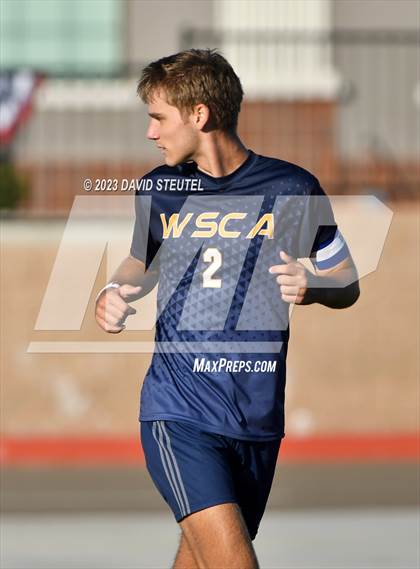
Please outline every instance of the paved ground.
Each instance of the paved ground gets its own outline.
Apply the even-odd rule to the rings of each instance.
[[[6,469],[0,472],[1,505],[0,568],[6,569],[153,569],[170,567],[177,545],[179,529],[153,485],[147,472],[141,468],[39,469]],[[262,569],[419,569],[420,527],[418,511],[419,483],[419,465],[414,463],[400,464],[373,464],[289,464],[277,469],[267,512],[255,543]]]
[[[1,518],[1,550],[0,565],[2,569],[151,569],[170,568],[178,538],[178,527],[169,514],[152,512],[139,514],[44,514],[40,515],[8,514]],[[276,511],[267,512],[255,545],[262,569],[369,569],[415,569],[419,567],[419,513],[413,508],[396,509]]]

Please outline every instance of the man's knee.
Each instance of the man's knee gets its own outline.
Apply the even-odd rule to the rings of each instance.
[[[226,503],[205,509],[190,515],[180,522],[181,526],[200,568],[224,567],[246,569],[256,569],[258,565],[249,535],[239,508],[235,503]]]
[[[194,556],[192,549],[189,545],[187,540],[183,532],[182,532],[179,546],[176,557],[174,562],[173,569],[199,569],[199,566]]]

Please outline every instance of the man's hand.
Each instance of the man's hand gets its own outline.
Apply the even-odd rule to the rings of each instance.
[[[328,307],[337,309],[346,308],[354,304],[357,300],[360,294],[357,271],[350,256],[346,257],[333,268],[321,271],[317,270],[315,274],[306,269],[301,263],[281,250],[280,257],[285,264],[270,267],[268,272],[278,275],[276,279],[279,286],[282,299],[286,302],[304,305],[315,303],[319,303]]]
[[[121,332],[125,327],[124,323],[127,317],[137,312],[133,307],[129,306],[128,302],[135,300],[142,287],[138,286],[135,287],[125,283],[118,288],[109,288],[103,291],[97,300],[96,304],[95,315],[96,320],[100,327],[106,332],[115,334]]]
[[[284,264],[271,266],[269,270],[270,273],[278,275],[276,279],[279,286],[282,300],[288,303],[302,304],[306,293],[309,287],[309,281],[311,273],[298,261],[283,251],[280,252],[280,257]]]

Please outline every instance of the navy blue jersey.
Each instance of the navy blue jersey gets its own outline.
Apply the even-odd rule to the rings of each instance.
[[[284,436],[284,403],[289,305],[282,301],[275,275],[268,272],[270,266],[282,263],[278,253],[282,250],[296,258],[309,257],[318,269],[332,268],[348,255],[347,247],[337,228],[329,202],[315,177],[304,169],[285,161],[260,156],[250,151],[246,160],[235,172],[217,179],[200,171],[195,163],[158,167],[143,178],[136,193],[136,220],[130,254],[144,262],[147,269],[159,271],[155,351],[142,388],[140,421],[171,420],[191,423],[211,432],[246,440],[270,440]]]

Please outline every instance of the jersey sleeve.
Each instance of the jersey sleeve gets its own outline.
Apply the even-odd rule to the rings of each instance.
[[[313,265],[317,270],[326,270],[334,267],[347,257],[349,256],[349,251],[343,236],[337,226],[332,209],[330,201],[316,178],[315,183],[310,195],[308,196],[302,221],[299,238],[299,257],[310,258]]]
[[[136,190],[135,201],[135,222],[130,250],[130,255],[143,262],[147,270],[158,251],[159,247],[153,238],[151,230],[152,210],[152,196],[147,196]]]

